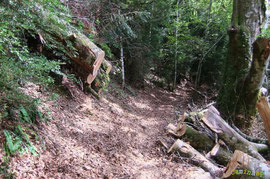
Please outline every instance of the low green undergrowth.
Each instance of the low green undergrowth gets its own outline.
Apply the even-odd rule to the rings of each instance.
[[[12,178],[13,174],[8,169],[9,157],[19,154],[30,153],[36,157],[39,153],[34,144],[38,137],[37,133],[33,130],[33,126],[46,119],[46,115],[42,113],[38,110],[39,100],[25,94],[23,90],[28,82],[32,82],[44,88],[50,88],[55,81],[50,75],[51,72],[60,73],[60,66],[65,63],[65,57],[62,57],[63,51],[65,50],[64,45],[55,40],[47,23],[53,23],[58,32],[65,35],[65,25],[71,22],[68,9],[58,0],[39,0],[35,1],[29,0],[2,0],[0,3],[0,139],[4,139],[2,146],[6,155],[0,161],[0,174],[5,178]],[[46,43],[46,48],[50,50],[54,54],[49,57],[41,53],[38,48],[40,44],[35,43]],[[43,9],[49,14],[48,19],[42,19],[42,11],[38,8]],[[41,35],[41,31],[48,32],[46,37]],[[44,38],[47,42],[43,42]],[[70,44],[66,44],[68,47]]]

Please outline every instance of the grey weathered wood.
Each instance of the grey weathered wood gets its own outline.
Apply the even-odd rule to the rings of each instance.
[[[204,156],[196,150],[193,147],[179,139],[178,138],[168,151],[170,153],[176,151],[178,151],[180,154],[181,155],[190,159],[195,165],[199,166],[205,170],[211,173],[211,175],[215,177],[219,177],[222,175],[223,171],[223,169],[218,167],[211,162]]]
[[[240,150],[247,153],[252,156],[262,161],[266,160],[260,155],[258,151],[268,149],[268,146],[264,144],[259,144],[250,142],[243,137],[239,134],[221,118],[220,114],[214,106],[210,106],[204,115],[202,119],[203,122],[212,130],[216,133],[217,133],[219,138],[223,140],[233,151],[236,150]]]

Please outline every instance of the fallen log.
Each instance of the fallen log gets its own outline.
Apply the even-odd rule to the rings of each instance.
[[[257,107],[260,115],[263,120],[265,129],[267,136],[268,140],[268,144],[270,144],[270,116],[270,110],[268,102],[266,97],[261,97],[257,102]]]
[[[189,158],[194,164],[209,172],[212,176],[217,177],[221,177],[222,173],[223,173],[223,169],[218,167],[211,162],[205,157],[191,146],[188,144],[179,139],[178,138],[168,151],[168,153],[173,153],[171,152],[177,151],[179,152],[181,156]]]
[[[177,127],[170,123],[166,128],[167,128],[168,133],[169,133],[178,138],[182,137],[181,138],[181,139],[187,142],[194,148],[200,152],[208,152],[206,156],[206,158],[213,159],[219,164],[226,166],[225,165],[231,160],[232,154],[232,153],[225,148],[224,147],[223,142],[218,142],[214,147],[214,141],[207,136],[206,134],[196,130],[192,127],[188,125],[184,125],[186,126],[181,129],[180,127],[180,133],[177,129]]]
[[[57,58],[68,59],[74,61],[78,65],[73,65],[72,68],[75,68],[78,74],[80,75],[83,82],[90,86],[95,80],[99,73],[102,73],[102,76],[108,76],[111,69],[111,64],[104,60],[105,52],[101,49],[94,43],[85,35],[81,32],[77,30],[69,23],[60,18],[59,16],[53,15],[37,3],[33,7],[33,13],[37,13],[43,22],[42,24],[46,24],[46,30],[37,27],[37,32],[31,32],[31,34],[37,33],[42,46],[46,50],[38,50],[46,55],[44,56],[49,56],[53,58]],[[99,70],[103,62],[105,70],[103,71]],[[75,66],[79,66],[81,68],[76,69]],[[95,92],[99,95],[99,90]]]
[[[219,138],[223,140],[229,147],[232,151],[236,150],[240,150],[247,153],[252,156],[262,161],[266,160],[260,155],[258,151],[268,150],[268,146],[264,144],[259,144],[250,142],[243,137],[239,134],[222,119],[219,113],[215,107],[211,106],[204,115],[201,120],[212,130],[216,133],[217,133]]]
[[[109,81],[109,74],[111,70],[112,66],[111,65],[108,61],[104,59],[105,53],[85,36],[80,33],[76,33],[78,34],[72,34],[69,38],[69,39],[74,45],[78,53],[76,56],[70,56],[70,60],[71,59],[78,63],[81,67],[82,68],[78,70],[78,73],[82,76],[84,80],[88,85],[88,91],[92,93],[96,98],[100,99],[101,93],[106,87]],[[102,69],[100,68],[101,66],[102,64]]]
[[[177,137],[181,137],[184,133],[185,135],[186,129],[186,125],[187,124],[183,123],[187,115],[188,114],[184,113],[181,118],[177,125],[177,126],[172,125],[174,124],[169,124],[167,127],[168,132],[173,135]]]
[[[169,133],[178,138],[180,138],[180,137],[184,140],[189,142],[191,146],[195,148],[199,151],[201,152],[206,151],[207,153],[210,149],[211,150],[214,145],[214,143],[206,134],[196,130],[192,127],[188,125],[183,125],[183,128],[179,128],[177,131],[177,127],[172,124],[169,124],[167,127],[168,133]],[[179,127],[179,124],[178,125]]]
[[[224,166],[228,164],[228,161],[229,163],[231,159],[233,154],[229,151],[228,150],[224,145],[224,142],[220,140],[219,141],[216,145],[215,145],[211,151],[207,153],[206,157],[208,158],[212,158],[213,159],[219,164],[224,165]]]
[[[230,162],[227,166],[222,176],[222,178],[226,178],[234,176],[233,178],[238,178],[242,177],[247,178],[253,178],[256,176],[260,178],[267,179],[269,179],[270,177],[270,165],[267,164],[243,152],[238,150],[237,149],[234,153],[232,158]]]
[[[104,59],[105,53],[84,35],[78,32],[78,33],[70,35],[69,39],[74,45],[78,53],[76,56],[71,57],[71,59],[75,61],[82,66],[83,70],[84,69],[91,74],[87,74],[87,78],[86,80],[89,85],[93,82],[96,77],[98,73],[98,71]]]

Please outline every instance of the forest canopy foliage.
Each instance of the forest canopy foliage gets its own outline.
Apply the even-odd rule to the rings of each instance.
[[[102,46],[110,58],[116,61],[120,58],[120,43],[123,43],[125,65],[127,76],[130,83],[143,84],[145,77],[151,70],[168,84],[172,83],[176,71],[178,83],[182,77],[187,77],[191,80],[195,81],[199,84],[204,83],[219,84],[222,73],[222,67],[227,55],[227,42],[228,44],[227,30],[230,24],[232,9],[232,1],[226,0],[211,1],[207,0],[197,1],[193,0],[145,1],[140,0],[132,1],[121,0],[117,1],[94,1],[86,1],[85,6],[79,8],[84,10],[84,17],[76,16],[77,22],[85,22],[85,17],[89,17],[91,23],[86,23],[90,32],[99,32],[96,34],[89,34]],[[70,1],[69,6],[74,9],[80,5]],[[174,65],[177,60],[177,66]],[[177,19],[177,12],[179,15]]]
[[[221,75],[221,68],[226,58],[226,46],[228,41],[227,34],[227,29],[230,24],[232,9],[232,1],[227,0],[217,1],[174,0],[164,1],[144,1],[139,0],[135,1],[91,1],[88,6],[92,13],[93,25],[98,31],[99,38],[109,46],[117,57],[119,57],[119,42],[121,38],[124,45],[124,53],[128,78],[131,83],[138,81],[142,83],[145,76],[150,68],[154,68],[155,73],[169,83],[173,82],[175,71],[175,59],[177,62],[177,78],[179,82],[181,76],[189,77],[190,79],[199,82],[216,82],[218,85]],[[177,20],[177,12],[180,14]]]

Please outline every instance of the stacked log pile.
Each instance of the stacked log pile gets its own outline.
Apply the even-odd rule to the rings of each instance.
[[[270,178],[270,167],[261,153],[265,153],[268,152],[269,148],[267,143],[259,143],[251,142],[239,133],[239,129],[232,128],[227,122],[222,119],[220,114],[214,106],[211,106],[206,109],[195,113],[183,114],[177,125],[170,124],[165,128],[169,134],[176,138],[175,143],[168,149],[168,153],[178,152],[183,157],[189,158],[192,163],[200,167],[211,174],[213,177],[230,178],[238,178],[243,177],[247,178],[256,176],[260,178]],[[269,139],[270,135],[270,109],[266,98],[262,97],[257,104],[258,110],[264,121],[265,128]]]

